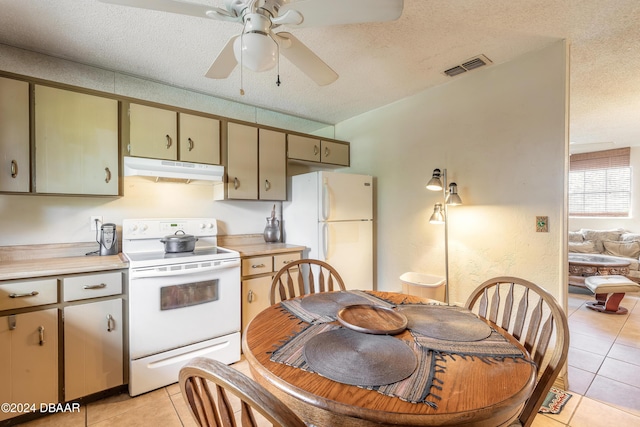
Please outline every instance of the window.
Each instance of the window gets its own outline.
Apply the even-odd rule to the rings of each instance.
[[[610,217],[630,217],[631,191],[630,147],[596,152],[575,154],[570,156],[569,189],[569,216]]]

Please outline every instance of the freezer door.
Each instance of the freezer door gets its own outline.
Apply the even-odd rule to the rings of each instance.
[[[373,290],[373,253],[372,230],[372,221],[346,221],[344,222],[333,222],[320,224],[319,231],[319,239],[320,245],[318,259],[325,261],[334,267],[343,279],[347,289]],[[310,258],[316,258],[311,253]]]
[[[320,221],[370,220],[373,216],[373,204],[372,177],[367,175],[362,175],[328,172],[320,172],[319,187],[318,193],[320,197],[319,206],[319,215]]]

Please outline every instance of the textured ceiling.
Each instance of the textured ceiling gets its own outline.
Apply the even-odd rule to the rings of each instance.
[[[640,1],[630,0],[406,0],[401,18],[392,22],[311,28],[280,27],[294,34],[339,74],[339,79],[331,85],[319,87],[284,58],[280,62],[281,87],[275,86],[276,74],[274,70],[261,73],[243,72],[244,97],[240,95],[240,71],[238,66],[226,80],[206,79],[204,74],[229,38],[242,30],[240,24],[106,4],[93,0],[0,0],[0,43],[153,80],[231,100],[332,124],[398,100],[431,87],[453,81],[441,72],[479,54],[484,54],[497,65],[561,39],[567,39],[571,46],[570,83],[570,136],[572,147],[582,151],[640,144]],[[223,0],[190,0],[194,2],[224,7]]]

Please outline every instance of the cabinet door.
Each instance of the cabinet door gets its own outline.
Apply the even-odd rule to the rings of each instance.
[[[259,179],[258,183],[259,193],[259,199],[264,200],[286,200],[286,136],[284,133],[263,129],[259,129]]]
[[[228,199],[240,199],[257,200],[258,196],[257,184],[258,180],[258,129],[254,127],[233,123],[228,123],[228,167],[227,172],[228,178],[227,189]]]
[[[216,119],[193,115],[180,113],[179,116],[179,160],[189,162],[212,164],[220,164],[220,122]]]
[[[129,106],[129,119],[130,123],[129,128],[129,154],[132,156],[162,159],[177,160],[177,113],[173,111],[131,103]]]
[[[35,89],[35,133],[36,155],[36,192],[41,193],[118,195],[118,105],[116,100],[37,85]]]
[[[122,298],[104,301],[65,307],[64,312],[65,400],[71,400],[123,384],[123,333]]]
[[[30,192],[29,131],[29,86],[26,82],[0,77],[0,191],[15,192]]]
[[[335,142],[325,141],[321,141],[321,151],[322,155],[321,162],[326,163],[338,165],[349,166],[349,145]]]
[[[288,146],[287,151],[288,149],[287,157],[290,159],[294,159],[321,162],[320,151],[320,140],[308,137],[290,134],[287,136]]]
[[[58,321],[57,308],[44,310],[10,316],[0,317],[0,375],[0,401],[10,403],[34,403],[38,410],[40,403],[53,403],[58,402]],[[0,412],[0,421],[21,414]]]
[[[246,279],[242,281],[242,323],[243,331],[245,330],[251,320],[259,313],[270,306],[270,297],[269,297],[272,279],[271,275],[252,279]]]

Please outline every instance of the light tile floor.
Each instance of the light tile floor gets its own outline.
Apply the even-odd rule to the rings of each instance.
[[[629,309],[629,313],[625,315],[607,315],[587,309],[584,303],[594,298],[589,293],[578,288],[571,288],[568,310],[571,342],[568,359],[569,390],[573,395],[559,415],[537,415],[532,427],[579,427],[640,426],[640,303],[640,296],[627,295],[621,305]],[[195,424],[183,399],[178,385],[174,384],[134,398],[124,394],[111,397],[83,406],[79,413],[63,413],[51,415],[22,425],[29,427],[87,427],[134,426],[191,427]],[[233,365],[246,374],[250,373],[245,361]]]

